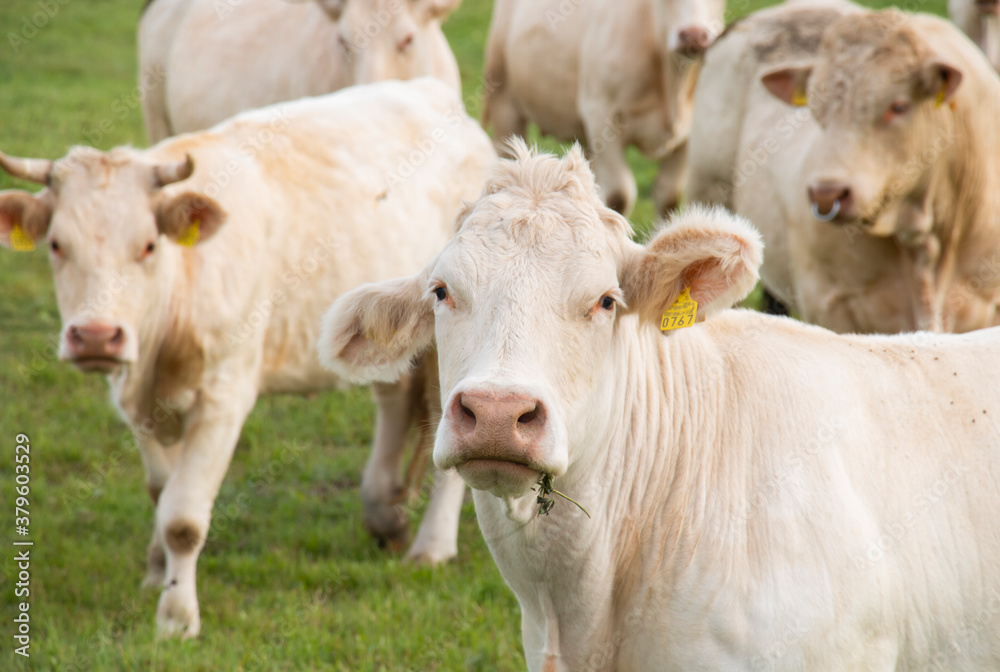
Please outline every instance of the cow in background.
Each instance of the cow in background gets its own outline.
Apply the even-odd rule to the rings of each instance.
[[[488,137],[466,113],[456,91],[435,79],[384,82],[244,113],[205,132],[182,135],[143,151],[124,146],[105,152],[79,146],[57,161],[0,156],[0,165],[12,176],[46,185],[37,195],[19,190],[0,191],[0,243],[15,249],[47,247],[63,324],[59,355],[82,370],[106,374],[118,412],[135,433],[155,508],[153,537],[149,547],[147,583],[162,587],[156,618],[161,635],[197,636],[201,622],[196,589],[196,563],[208,534],[213,505],[245,420],[260,394],[311,392],[344,382],[319,366],[315,350],[322,312],[338,295],[360,284],[419,270],[446,242],[463,199],[474,198],[495,155]],[[415,415],[414,386],[408,375],[398,382],[376,385],[377,420],[373,454],[362,483],[368,525],[387,525],[386,535],[398,533],[395,510],[401,454],[409,425],[429,419]],[[456,475],[442,473],[411,555],[438,562],[456,554],[457,519],[465,487]]]
[[[995,69],[1000,70],[1000,17],[997,12],[1000,8],[1000,0],[948,0],[948,13],[950,18],[975,42],[980,46]]]
[[[629,214],[636,201],[636,184],[624,150],[631,145],[661,163],[652,193],[657,210],[662,214],[676,206],[685,185],[687,143],[700,56],[723,27],[724,0],[639,0],[624,3],[613,0],[570,2],[563,0],[496,0],[487,45],[485,73],[486,93],[483,110],[483,126],[492,126],[499,151],[510,136],[525,138],[528,122],[535,122],[541,132],[562,140],[577,139],[586,144],[605,202],[616,211]]]
[[[441,28],[441,22],[460,5],[461,0],[306,0],[300,3],[283,0],[152,0],[145,8],[138,30],[140,87],[143,91],[143,107],[150,143],[178,133],[203,130],[240,112],[279,102],[329,93],[347,86],[386,80],[434,76],[460,91],[459,69]]]
[[[708,54],[699,83],[692,140],[691,201],[726,203],[760,227],[768,252],[761,272],[765,288],[805,320],[840,332],[967,331],[1000,323],[1000,168],[1000,79],[981,53],[953,24],[934,16],[887,10],[874,13],[842,1],[780,6],[754,14],[733,26]]]

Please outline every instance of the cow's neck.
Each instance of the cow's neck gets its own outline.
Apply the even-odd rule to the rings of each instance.
[[[643,583],[652,575],[679,577],[709,545],[702,543],[706,535],[731,534],[735,531],[718,527],[732,524],[736,517],[716,514],[744,507],[742,482],[725,482],[728,477],[740,472],[733,468],[741,453],[734,437],[726,434],[727,428],[740,426],[732,403],[732,372],[729,355],[715,338],[710,324],[663,334],[651,327],[637,329],[632,351],[620,363],[629,399],[600,471],[591,477],[598,480],[614,473],[617,477],[608,492],[609,514],[615,522],[614,538],[616,577],[615,595],[630,595],[628,587]],[[635,605],[615,605],[627,615]],[[669,592],[671,586],[659,584]]]
[[[537,656],[557,654],[569,669],[585,669],[595,656],[604,661],[616,659],[629,640],[628,633],[615,631],[641,617],[642,606],[634,600],[637,586],[644,585],[697,546],[709,502],[692,496],[713,475],[696,466],[707,464],[702,448],[717,445],[717,437],[706,435],[716,423],[706,416],[710,398],[726,398],[726,366],[702,329],[663,337],[656,329],[640,328],[630,316],[621,327],[605,380],[615,380],[598,404],[615,418],[603,434],[595,435],[588,446],[573,446],[574,464],[555,484],[589,508],[591,519],[570,503],[558,498],[552,512],[521,525],[508,519],[501,501],[487,493],[475,492],[479,522],[500,569],[521,602],[524,620],[534,632],[544,633]]]
[[[189,303],[183,299],[188,295],[191,276],[185,264],[190,262],[182,251],[172,244],[161,251],[164,255],[157,268],[155,284],[157,293],[144,308],[144,319],[138,323],[139,354],[136,363],[108,378],[117,407],[134,431],[151,432],[166,443],[171,443],[178,438],[180,430],[180,418],[190,405],[190,399],[176,386],[173,372],[183,370],[183,362],[166,360],[165,353],[171,351],[181,329],[180,323],[187,312]]]
[[[953,104],[950,122],[944,126],[933,146],[940,156],[930,169],[926,188],[912,198],[915,210],[920,210],[927,218],[926,230],[931,235],[921,237],[904,230],[898,239],[913,268],[914,296],[924,297],[921,304],[915,307],[917,327],[950,331],[960,327],[946,302],[950,291],[961,278],[963,261],[989,254],[992,250],[982,250],[981,241],[974,241],[968,234],[974,229],[994,228],[995,213],[1000,209],[1000,178],[993,166],[1000,155],[1000,132],[996,131],[993,117],[983,112],[1000,110],[1000,82],[991,74],[990,78],[972,77],[963,86],[973,88]]]

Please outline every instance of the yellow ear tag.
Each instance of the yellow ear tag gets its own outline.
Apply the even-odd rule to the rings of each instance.
[[[793,94],[792,100],[792,104],[795,106],[802,107],[808,105],[808,100],[806,95],[803,90],[796,90]]]
[[[35,245],[33,239],[26,234],[18,223],[13,226],[9,235],[10,245],[16,251],[22,251],[29,252],[35,250]]]
[[[194,219],[189,226],[177,239],[178,244],[188,247],[193,247],[198,241],[200,237],[200,219]]]
[[[691,296],[689,287],[685,287],[671,307],[662,315],[660,329],[664,331],[688,327],[693,325],[696,319],[698,303]]]
[[[939,91],[937,95],[936,100],[935,107],[939,107],[945,102],[946,92],[944,86]]]

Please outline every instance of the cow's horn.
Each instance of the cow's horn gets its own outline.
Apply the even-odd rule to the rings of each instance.
[[[157,165],[154,169],[157,185],[161,187],[184,180],[191,176],[195,167],[194,162],[190,155],[186,154],[185,159],[175,162]]]
[[[12,157],[0,152],[0,165],[6,172],[15,177],[25,180],[41,184],[47,184],[50,171],[52,167],[52,161],[41,159],[29,159]]]

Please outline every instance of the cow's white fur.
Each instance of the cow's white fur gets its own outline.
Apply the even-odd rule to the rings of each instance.
[[[61,253],[52,257],[58,302],[65,327],[95,321],[122,326],[129,344],[124,363],[109,375],[113,400],[136,434],[156,508],[156,522],[150,552],[150,581],[164,586],[156,617],[162,633],[197,634],[200,626],[194,567],[208,531],[212,507],[245,418],[260,393],[309,391],[332,386],[339,379],[318,366],[315,349],[322,312],[336,296],[360,284],[418,270],[446,241],[463,198],[474,198],[495,155],[486,133],[465,113],[457,93],[441,82],[426,78],[409,82],[385,82],[245,113],[208,131],[175,137],[145,151],[122,147],[106,153],[79,146],[53,165],[49,187],[36,196],[20,191],[0,192],[0,241],[6,245],[14,222],[43,244],[57,240]],[[399,464],[411,412],[408,385],[377,385],[378,415],[374,453],[365,474],[361,494],[387,506],[399,487]],[[456,554],[456,519],[464,484],[449,474],[443,477],[411,555],[433,562]],[[180,232],[156,217],[190,194],[201,198],[201,240],[191,249],[172,242]],[[190,179],[155,189],[152,166],[183,159],[191,155],[196,167]],[[156,252],[141,258],[148,242],[156,244]]]
[[[435,76],[460,91],[458,66],[441,29],[441,22],[462,0],[364,0],[287,2],[282,0],[240,0],[234,3],[217,0],[154,0],[145,10],[139,26],[139,70],[144,112],[151,143],[174,134],[205,129],[242,111],[284,101],[333,92],[345,86],[385,80]]]
[[[602,206],[578,152],[560,161],[519,150],[516,162],[502,162],[440,256],[416,276],[360,288],[337,299],[326,324],[351,326],[351,337],[363,338],[373,324],[389,330],[402,314],[422,313],[421,328],[406,332],[417,344],[438,343],[444,408],[463,387],[530,393],[545,404],[555,431],[535,449],[533,461],[556,476],[555,486],[588,507],[591,519],[562,499],[542,518],[527,483],[520,495],[474,491],[478,520],[499,568],[521,603],[525,655],[531,672],[686,670],[918,670],[934,664],[940,669],[986,672],[1000,667],[1000,396],[991,370],[1000,359],[1000,329],[963,335],[841,336],[817,327],[747,311],[725,310],[690,328],[660,334],[657,316],[687,284],[693,296],[715,309],[750,290],[760,262],[760,238],[745,222],[720,210],[694,210],[677,218],[644,247],[630,241],[628,223]],[[326,353],[347,366],[378,366],[403,350],[379,347],[386,333],[377,329],[367,346]],[[439,465],[446,463],[453,449],[444,425],[434,452]],[[615,310],[600,312],[600,298],[621,291]],[[319,340],[325,350],[345,337],[326,330]],[[448,299],[440,302],[427,288],[447,287]]]

